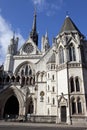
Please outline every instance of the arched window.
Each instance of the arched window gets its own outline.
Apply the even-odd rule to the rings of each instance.
[[[16,78],[16,82],[19,82],[20,78],[20,76],[17,76]]]
[[[11,78],[12,83],[13,82],[15,82],[15,77],[13,75]]]
[[[21,72],[21,76],[24,76],[24,70],[22,68]]]
[[[52,80],[54,80],[54,75],[52,75]]]
[[[43,82],[43,79],[44,75],[41,71],[41,82]]]
[[[55,105],[55,99],[53,97],[53,105]]]
[[[38,82],[41,82],[41,73],[39,71],[38,76]]]
[[[60,47],[59,50],[59,64],[65,63],[64,62],[64,54],[63,47]]]
[[[74,81],[72,76],[70,79],[70,83],[71,91],[72,92],[76,91],[74,89]]]
[[[79,97],[77,101],[77,106],[78,114],[81,114],[82,112],[82,110],[81,101]]]
[[[43,102],[44,100],[44,91],[41,91],[40,94],[40,101]]]
[[[76,103],[74,98],[72,101],[72,114],[76,114]]]
[[[69,60],[72,61],[76,61],[75,48],[72,43],[69,47]]]
[[[8,76],[7,75],[6,82],[10,82],[10,77]]]
[[[45,82],[46,80],[46,73],[44,71],[42,74],[42,82]]]
[[[54,85],[52,88],[52,92],[56,91],[55,90]]]
[[[76,91],[80,91],[79,80],[77,76],[75,80],[76,87]]]
[[[29,73],[29,75],[32,75],[32,70],[30,68]]]
[[[25,70],[25,75],[28,75],[28,65],[26,65]]]

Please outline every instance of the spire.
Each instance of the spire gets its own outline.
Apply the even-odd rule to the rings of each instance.
[[[46,31],[45,37],[48,38],[48,32]]]
[[[38,47],[38,36],[36,26],[36,9],[35,9],[33,22],[32,31],[30,33],[30,37]]]
[[[36,10],[35,8],[34,17],[32,29],[32,31],[36,32]]]

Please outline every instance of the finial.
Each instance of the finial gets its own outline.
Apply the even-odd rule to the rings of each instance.
[[[36,16],[36,5],[34,8],[34,16]]]
[[[48,31],[46,30],[45,38],[46,37],[48,37]]]
[[[66,11],[66,17],[69,17],[69,11]]]

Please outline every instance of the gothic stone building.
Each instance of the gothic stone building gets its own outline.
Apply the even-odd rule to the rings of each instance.
[[[59,33],[53,40],[52,47],[50,47],[49,41],[48,34],[42,37],[41,50],[38,49],[38,35],[36,27],[36,14],[35,12],[32,29],[30,33],[29,37],[18,51],[18,38],[13,37],[10,42],[7,53],[6,58],[4,65],[0,67],[0,118],[2,119],[7,117],[11,118],[20,119],[25,117],[33,122],[48,122],[72,124],[82,124],[80,123],[87,124],[87,42],[83,34],[79,30],[69,16],[65,17],[64,23]]]

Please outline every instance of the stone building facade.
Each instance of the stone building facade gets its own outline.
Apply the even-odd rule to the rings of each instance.
[[[0,118],[2,119],[7,117],[11,118],[20,119],[26,117],[27,120],[31,120],[33,122],[48,122],[72,124],[81,124],[81,123],[85,124],[87,121],[87,42],[83,34],[79,30],[69,16],[66,16],[64,23],[59,33],[53,40],[52,47],[50,47],[49,41],[48,34],[42,37],[41,50],[38,49],[38,35],[36,25],[36,14],[35,12],[32,29],[28,38],[18,51],[18,39],[13,36],[8,47],[6,58],[4,65],[0,67]]]

